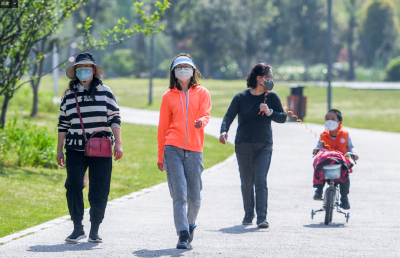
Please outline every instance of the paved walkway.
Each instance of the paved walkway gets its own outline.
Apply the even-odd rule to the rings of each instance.
[[[173,223],[172,210],[172,201],[165,183],[116,200],[109,203],[104,221],[99,231],[105,242],[101,244],[93,244],[83,241],[75,245],[65,244],[63,240],[71,232],[73,222],[67,221],[7,243],[0,247],[0,257],[400,257],[400,225],[399,221],[400,203],[400,193],[399,152],[400,134],[348,128],[360,155],[360,159],[351,178],[351,187],[350,200],[351,206],[349,223],[345,224],[345,217],[334,212],[333,223],[327,226],[323,224],[324,216],[321,212],[312,221],[310,215],[311,209],[319,209],[323,203],[313,201],[311,150],[317,142],[299,123],[273,124],[274,136],[274,152],[268,177],[269,197],[268,220],[271,228],[259,230],[254,226],[241,226],[243,212],[237,164],[234,155],[225,162],[207,170],[203,176],[202,207],[197,221],[198,225],[191,250],[175,250],[177,239]],[[156,125],[158,116],[156,112],[123,108],[122,113],[125,122],[139,122]],[[207,128],[208,133],[218,136],[221,118],[212,118]],[[309,124],[318,134],[323,129],[321,125]],[[87,215],[83,222],[88,232],[90,226]],[[233,141],[233,129],[229,139]]]
[[[331,85],[333,87],[344,87],[359,90],[363,89],[366,90],[400,90],[400,82],[332,82]],[[327,87],[327,82],[315,82],[314,84],[317,86],[322,87]]]

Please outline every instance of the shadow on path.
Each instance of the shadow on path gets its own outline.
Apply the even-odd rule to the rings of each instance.
[[[82,251],[87,250],[102,249],[100,248],[94,248],[99,244],[95,243],[91,243],[87,242],[79,243],[75,244],[67,244],[69,243],[54,245],[40,245],[32,246],[26,251],[33,252],[56,252],[75,251]]]
[[[220,232],[230,234],[244,234],[254,232],[259,232],[263,231],[268,232],[264,230],[260,230],[259,228],[255,227],[248,228],[248,226],[244,225],[237,225],[235,226],[230,227],[226,228],[223,228],[217,231],[218,230],[205,230],[207,231]]]
[[[152,250],[144,249],[138,250],[132,253],[138,257],[161,257],[165,256],[174,257],[180,257],[184,256],[182,254],[185,252],[192,250],[192,248],[188,249],[183,249],[169,248],[171,249]]]
[[[346,224],[344,223],[331,223],[327,225],[326,226],[324,222],[319,223],[321,224],[315,224],[303,225],[304,227],[311,228],[342,228],[346,226]]]

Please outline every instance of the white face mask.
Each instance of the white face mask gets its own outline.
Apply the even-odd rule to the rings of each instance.
[[[189,80],[193,75],[193,69],[184,69],[176,70],[175,68],[175,75],[177,79],[183,82],[185,82]]]
[[[339,123],[333,120],[326,120],[324,124],[325,128],[326,129],[330,131],[336,130],[338,128],[339,124]]]

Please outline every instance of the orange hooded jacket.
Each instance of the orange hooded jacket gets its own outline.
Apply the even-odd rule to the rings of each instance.
[[[345,154],[348,152],[347,147],[347,141],[349,133],[341,126],[338,127],[339,131],[334,141],[329,132],[329,130],[325,130],[320,136],[321,140],[323,141],[324,147],[328,149],[337,150]],[[327,146],[325,145],[329,145],[329,147]]]
[[[210,120],[211,100],[209,91],[205,88],[199,85],[194,85],[185,93],[175,88],[171,89],[164,93],[160,109],[160,113],[158,129],[158,163],[163,163],[164,145],[171,145],[182,149],[199,152],[203,152],[204,134],[204,128]],[[195,128],[194,125],[196,120],[202,120],[202,128]]]

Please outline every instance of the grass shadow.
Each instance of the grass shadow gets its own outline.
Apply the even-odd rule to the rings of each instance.
[[[95,243],[84,242],[80,243],[75,244],[68,244],[68,243],[53,245],[42,245],[30,246],[30,248],[26,251],[33,252],[56,252],[75,251],[83,251],[87,250],[102,249],[100,248],[94,248],[99,244]]]
[[[171,249],[152,250],[144,249],[138,250],[132,253],[133,254],[138,257],[162,257],[166,256],[173,257],[180,257],[184,256],[182,254],[188,251],[192,250],[192,248],[188,249],[183,249],[169,248]]]

